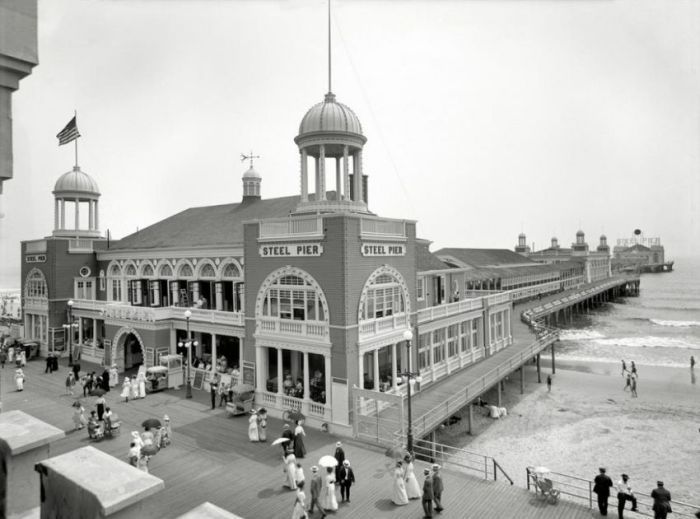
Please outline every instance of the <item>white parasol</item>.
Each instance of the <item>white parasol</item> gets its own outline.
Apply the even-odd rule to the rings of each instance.
[[[270,444],[273,445],[278,445],[289,442],[291,440],[288,438],[282,437],[275,440]]]
[[[325,467],[335,467],[339,464],[338,463],[337,459],[333,456],[329,455],[324,455],[326,456],[321,457],[318,463],[318,465]]]
[[[541,466],[537,466],[539,467],[534,467],[532,470],[533,473],[538,474],[546,474],[552,472],[547,467]]]

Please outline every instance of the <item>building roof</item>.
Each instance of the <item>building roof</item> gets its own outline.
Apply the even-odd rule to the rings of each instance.
[[[535,264],[535,262],[519,254],[507,249],[477,249],[455,248],[444,248],[433,253],[439,257],[450,256],[468,266],[476,268],[483,267],[488,267],[511,266],[521,264]]]
[[[416,245],[416,267],[418,272],[422,272],[434,270],[441,270],[448,269],[451,267],[442,261],[433,253],[429,252],[429,242],[421,240],[417,240]]]
[[[623,252],[649,252],[652,250],[651,249],[643,245],[639,244],[636,244],[632,246],[625,249],[624,250]]]
[[[110,246],[110,250],[151,249],[170,248],[185,248],[211,246],[231,246],[243,243],[243,221],[288,216],[296,207],[299,201],[299,195],[294,196],[250,201],[231,204],[190,208],[125,237]]]

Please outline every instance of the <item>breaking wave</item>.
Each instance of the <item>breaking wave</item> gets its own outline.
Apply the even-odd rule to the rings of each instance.
[[[647,336],[645,337],[629,337],[593,339],[591,342],[604,346],[619,346],[635,348],[670,348],[681,349],[700,350],[700,344],[691,342],[680,338]]]
[[[694,321],[674,320],[670,320],[652,319],[654,318],[648,320],[653,324],[658,326],[677,327],[693,327],[700,326],[700,321]]]

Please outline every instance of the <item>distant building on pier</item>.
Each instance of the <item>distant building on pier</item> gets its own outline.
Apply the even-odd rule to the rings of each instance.
[[[650,238],[645,238],[641,232],[627,239],[618,239],[616,245],[613,250],[614,257],[613,262],[616,270],[636,270],[646,272],[651,272],[670,271],[673,267],[673,261],[666,261],[665,256],[665,250],[658,237]]]

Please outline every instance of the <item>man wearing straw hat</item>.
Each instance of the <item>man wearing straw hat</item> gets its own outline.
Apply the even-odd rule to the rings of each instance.
[[[312,476],[310,488],[310,494],[311,496],[309,510],[308,509],[309,514],[313,513],[315,504],[317,506],[322,515],[321,517],[324,518],[326,517],[325,511],[321,505],[319,499],[322,487],[322,482],[321,477],[318,472],[318,466],[311,466],[311,472]]]
[[[437,464],[432,465],[433,476],[432,474],[433,484],[433,488],[435,507],[435,511],[439,513],[444,509],[441,504],[441,498],[444,488],[441,476],[439,472],[440,466]]]
[[[434,485],[433,480],[430,469],[425,468],[424,471],[425,480],[423,485],[422,504],[424,512],[424,519],[432,518],[433,505],[434,493]]]

